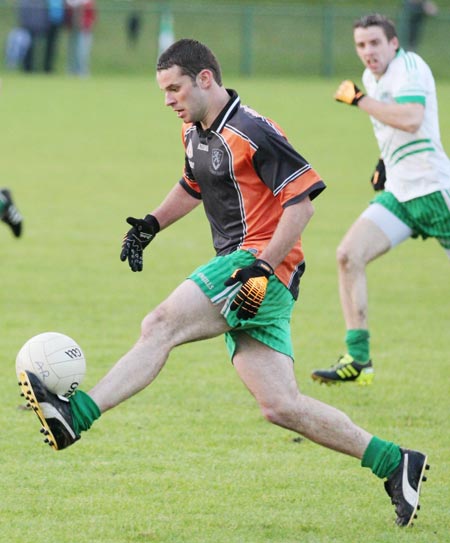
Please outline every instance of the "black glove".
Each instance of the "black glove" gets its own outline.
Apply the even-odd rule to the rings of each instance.
[[[383,159],[380,158],[377,164],[374,172],[370,180],[373,188],[375,191],[379,191],[384,190],[386,179],[385,165]]]
[[[356,85],[355,83],[349,80],[346,80],[341,83],[334,96],[335,100],[351,105],[357,106],[358,103],[365,95]]]
[[[238,282],[242,282],[242,286],[236,295],[230,307],[231,310],[237,310],[237,317],[241,319],[246,320],[253,318],[256,314],[265,296],[269,277],[274,274],[274,270],[268,263],[261,259],[257,259],[249,266],[235,270],[231,276],[224,283],[225,286],[230,286]]]
[[[133,272],[142,271],[143,267],[143,251],[159,231],[160,227],[158,220],[152,215],[146,215],[144,219],[138,219],[128,216],[127,221],[132,227],[125,235],[122,242],[122,249],[120,254],[120,258],[122,262],[128,259],[129,266]]]

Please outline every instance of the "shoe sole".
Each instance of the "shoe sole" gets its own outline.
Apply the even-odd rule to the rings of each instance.
[[[315,381],[319,382],[319,384],[325,384],[329,386],[342,384],[347,383],[351,383],[355,384],[359,386],[368,386],[372,385],[374,377],[374,373],[362,376],[361,374],[359,377],[353,380],[339,380],[329,379],[319,376],[315,374],[311,374],[311,378]]]
[[[409,527],[413,525],[413,521],[417,518],[417,512],[420,508],[420,494],[422,483],[428,479],[425,476],[425,471],[430,469],[430,465],[428,463],[428,457],[426,454],[425,456],[423,464],[417,487],[417,495],[418,497],[417,502],[413,511],[407,524],[402,527]]]
[[[55,450],[59,450],[54,436],[46,420],[39,403],[29,382],[27,375],[24,371],[21,371],[19,375],[20,382],[18,383],[21,388],[22,394],[28,402],[27,407],[31,407],[37,416],[40,422],[42,427],[40,431],[46,436],[45,443],[47,443]]]

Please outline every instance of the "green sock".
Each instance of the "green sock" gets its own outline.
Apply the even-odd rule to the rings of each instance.
[[[364,363],[368,361],[370,357],[369,352],[369,339],[370,335],[368,330],[362,329],[351,329],[347,330],[345,340],[347,346],[348,352],[355,360],[359,362]]]
[[[370,467],[373,473],[380,478],[385,478],[390,476],[400,464],[401,458],[401,452],[399,446],[391,442],[385,441],[374,436],[370,442],[365,452],[361,461],[361,467]]]
[[[74,427],[76,433],[78,434],[82,431],[88,430],[96,419],[98,419],[101,415],[101,411],[97,405],[88,394],[78,389],[69,399],[70,405],[72,412]]]

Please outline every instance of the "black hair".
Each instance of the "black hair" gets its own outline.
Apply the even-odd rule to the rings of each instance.
[[[210,49],[205,45],[195,40],[185,38],[177,41],[167,48],[160,56],[157,63],[157,71],[168,69],[175,65],[180,68],[183,75],[187,75],[194,81],[196,77],[204,68],[210,70],[213,74],[214,80],[220,85],[222,85],[221,69],[218,60]]]
[[[391,41],[394,37],[398,37],[394,22],[385,16],[378,13],[371,13],[373,14],[366,15],[354,21],[353,29],[359,28],[363,28],[365,29],[371,26],[379,26],[383,31],[388,41]]]

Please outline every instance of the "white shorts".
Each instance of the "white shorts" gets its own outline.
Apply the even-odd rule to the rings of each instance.
[[[375,202],[368,207],[360,216],[370,220],[380,228],[389,239],[392,248],[409,238],[413,232],[411,228],[404,223],[395,215],[385,207]]]

